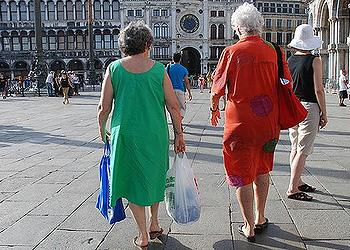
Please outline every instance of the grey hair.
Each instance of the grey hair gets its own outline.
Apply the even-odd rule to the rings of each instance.
[[[119,42],[119,46],[122,52],[127,56],[139,54],[143,53],[147,49],[149,49],[153,42],[153,37],[152,32],[148,25],[147,25],[142,21],[138,21],[136,22],[130,22],[127,27],[121,30],[118,41]]]
[[[250,4],[246,2],[244,4],[238,7],[232,15],[231,18],[231,22],[232,28],[238,27],[243,34],[246,35],[251,35],[256,33],[261,34],[263,25],[264,25],[264,20],[262,16],[262,15],[253,4]]]

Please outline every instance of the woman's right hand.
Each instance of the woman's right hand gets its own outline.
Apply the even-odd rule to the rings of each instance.
[[[182,133],[180,134],[175,134],[174,143],[174,149],[175,153],[184,152],[185,152],[186,148],[185,141]]]
[[[325,114],[321,114],[320,119],[320,124],[319,122],[320,129],[324,128],[328,122],[327,116]]]

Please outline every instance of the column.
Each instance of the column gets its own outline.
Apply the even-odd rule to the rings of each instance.
[[[27,17],[28,22],[30,19],[30,12],[29,3],[30,2],[26,3]]]
[[[69,19],[67,17],[67,8],[66,1],[63,2],[64,14],[64,20],[65,20]]]
[[[54,2],[55,16],[55,20],[58,20],[58,16],[57,7],[57,2]]]
[[[72,5],[73,11],[72,9],[73,12],[73,20],[76,20],[76,5],[74,0]]]
[[[177,40],[176,23],[176,1],[171,1],[171,36],[172,42],[171,53],[171,57],[177,50]]]
[[[209,39],[208,41],[209,35],[208,21],[209,19],[209,12],[208,1],[204,1],[203,16],[203,40],[202,38],[203,46],[202,50],[203,52],[203,58],[202,63],[205,68],[207,69],[201,71],[206,74],[209,70],[208,66],[209,50]]]
[[[340,47],[340,37],[339,39],[340,34],[339,33],[340,29],[339,24],[340,26],[340,21],[337,17],[334,21],[335,31],[334,29],[335,35],[334,39],[335,47],[335,78],[336,80],[339,78],[341,65],[341,56],[342,50]]]
[[[110,0],[109,10],[109,14],[110,18],[108,19],[112,20],[113,18],[113,2],[114,1]]]
[[[82,15],[82,19],[85,20],[86,20],[86,1],[82,0],[82,13],[83,11]]]
[[[7,11],[8,21],[11,21],[11,19],[10,6],[8,2],[6,3],[7,5]]]
[[[20,19],[20,9],[19,2],[16,2],[17,17],[18,22]]]

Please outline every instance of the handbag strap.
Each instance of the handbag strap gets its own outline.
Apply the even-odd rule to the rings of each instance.
[[[109,156],[110,154],[110,144],[108,140],[106,140],[106,143],[104,145],[104,154],[105,156]]]
[[[280,48],[276,43],[272,42],[270,42],[273,46],[274,47],[277,54],[278,73],[279,78],[282,79],[284,78],[284,73],[282,57],[282,53]]]

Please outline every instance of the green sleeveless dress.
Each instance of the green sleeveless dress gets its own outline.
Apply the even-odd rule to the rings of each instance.
[[[132,73],[127,71],[119,60],[114,62],[110,66],[110,73],[113,87],[114,107],[111,122],[111,179],[110,201],[112,206],[115,206],[116,202],[120,197],[125,198],[130,202],[142,206],[149,206],[153,204],[164,200],[165,181],[169,163],[169,140],[167,120],[165,110],[165,96],[163,88],[164,73],[165,71],[164,66],[160,63],[156,61],[151,69],[143,73]]]

